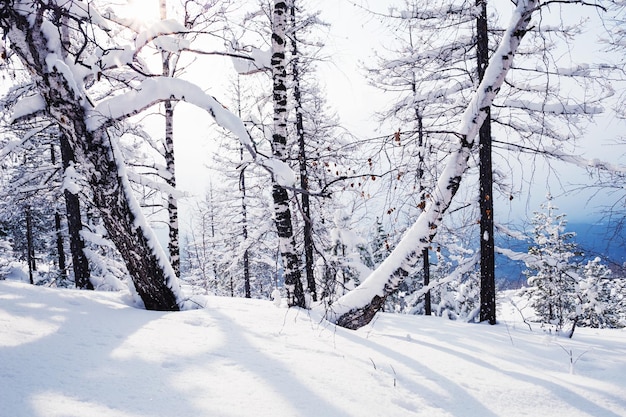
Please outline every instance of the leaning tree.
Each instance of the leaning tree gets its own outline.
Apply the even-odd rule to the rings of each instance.
[[[192,83],[167,77],[146,77],[145,62],[138,56],[143,48],[160,37],[186,31],[185,27],[172,21],[159,22],[134,36],[134,43],[118,43],[114,35],[121,30],[115,22],[119,20],[109,12],[105,15],[99,13],[92,3],[80,1],[47,1],[24,0],[3,2],[0,8],[0,27],[4,34],[2,59],[19,59],[31,75],[33,94],[19,101],[13,109],[13,121],[39,113],[51,118],[59,127],[75,154],[76,167],[85,178],[93,196],[93,203],[98,210],[108,234],[121,253],[135,288],[146,308],[157,310],[179,310],[182,301],[175,273],[147,223],[132,192],[118,138],[113,128],[129,118],[160,102],[185,100],[206,110],[218,124],[234,132],[256,159],[256,154],[243,123],[214,98]],[[101,92],[110,85],[117,87],[115,93],[104,97]],[[265,164],[274,168],[283,166],[273,161]]]
[[[522,39],[530,29],[530,24],[533,14],[551,2],[535,0],[518,0],[510,24],[503,34],[499,45],[484,72],[484,76],[463,113],[459,126],[449,138],[454,138],[446,165],[426,203],[424,210],[393,251],[365,282],[333,304],[331,310],[325,312],[327,318],[344,327],[357,328],[369,322],[380,308],[386,299],[410,273],[423,249],[427,247],[435,235],[445,213],[458,189],[463,175],[468,166],[468,161],[473,152],[479,130],[489,113],[489,109],[503,84],[508,71],[513,63],[513,59]],[[581,3],[577,1],[567,1],[566,3]]]

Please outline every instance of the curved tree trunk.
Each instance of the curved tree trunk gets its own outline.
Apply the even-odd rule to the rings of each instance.
[[[505,32],[502,41],[485,72],[485,77],[476,91],[463,116],[463,122],[458,131],[456,148],[451,151],[448,161],[426,208],[385,261],[358,287],[335,302],[330,310],[325,312],[327,318],[338,325],[353,329],[361,327],[369,323],[382,306],[387,296],[391,294],[414,267],[422,250],[428,246],[435,235],[444,215],[459,187],[462,176],[467,167],[476,136],[488,114],[488,110],[500,88],[511,65],[515,53],[525,33],[533,12],[538,4],[538,0],[519,0],[508,29]]]

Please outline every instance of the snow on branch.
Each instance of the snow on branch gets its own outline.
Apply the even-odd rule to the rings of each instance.
[[[557,158],[565,162],[571,163],[585,169],[594,169],[616,173],[626,174],[626,166],[613,164],[596,158],[592,159],[587,159],[576,155],[566,154],[555,149],[548,152]]]
[[[78,20],[88,21],[106,31],[110,30],[110,27],[106,19],[89,3],[87,3],[81,0],[74,0],[70,1],[64,0],[59,0],[56,2],[59,7],[65,7],[72,16]]]
[[[187,28],[177,21],[175,20],[172,19],[168,20],[157,21],[144,31],[138,34],[135,40],[135,47],[137,52],[153,40],[158,44],[156,45],[162,47],[167,46],[166,50],[172,52],[189,47],[189,42],[181,40],[183,43],[176,43],[177,48],[173,51],[171,50],[175,45],[170,41],[168,42],[157,39],[160,37],[180,33],[184,33],[188,32]]]
[[[251,47],[249,52],[235,49],[230,45],[228,51],[231,55],[232,61],[235,70],[238,74],[245,75],[253,74],[259,72],[266,71],[271,69],[271,59],[272,53],[271,49],[267,50],[262,50],[257,48]]]
[[[178,100],[187,102],[208,111],[215,120],[217,124],[235,134],[244,146],[249,149],[253,149],[251,138],[240,118],[235,115],[223,106],[213,97],[207,94],[195,84],[179,79],[167,77],[155,77],[144,80],[137,89],[105,100],[98,104],[89,114],[87,120],[87,128],[91,131],[95,131],[101,128],[106,127],[131,116],[138,114],[153,105],[166,100]]]
[[[583,114],[587,115],[594,114],[601,114],[605,110],[600,106],[595,106],[584,103],[570,105],[562,103],[552,103],[532,102],[528,100],[514,99],[508,99],[503,102],[502,106],[520,109],[526,109],[539,112],[546,114],[562,115],[569,114]]]
[[[212,116],[218,125],[232,132],[247,149],[255,161],[270,172],[278,184],[285,187],[294,186],[296,177],[292,170],[284,163],[276,159],[259,158],[249,133],[242,120],[222,105],[213,97],[207,94],[195,84],[184,80],[167,77],[155,77],[144,80],[137,89],[105,100],[98,104],[94,109],[89,112],[87,119],[87,128],[92,131],[107,127],[131,116],[136,115],[155,104],[167,100],[181,100],[205,110]]]
[[[13,107],[11,116],[9,120],[11,124],[23,119],[30,117],[39,113],[46,109],[46,103],[43,97],[39,94],[32,94],[17,101]]]
[[[626,166],[624,165],[613,164],[596,158],[590,159],[584,158],[580,156],[567,153],[555,147],[544,146],[543,148],[539,149],[532,148],[517,144],[494,140],[494,142],[502,145],[504,149],[519,150],[525,152],[542,154],[550,158],[575,165],[580,168],[603,171],[610,173],[622,174],[626,174]]]

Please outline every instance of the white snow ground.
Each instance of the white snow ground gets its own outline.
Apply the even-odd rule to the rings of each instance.
[[[468,324],[431,317],[380,314],[372,325],[355,332],[335,327],[302,310],[279,308],[269,301],[208,297],[206,308],[173,313],[146,311],[132,307],[128,294],[50,289],[13,281],[0,281],[0,417],[132,417],[243,416],[250,417],[421,416],[504,417],[526,416],[609,417],[626,416],[626,330],[578,329],[572,340],[547,336],[537,329],[531,332],[510,304],[503,303],[499,326]],[[576,363],[570,374],[570,350]]]

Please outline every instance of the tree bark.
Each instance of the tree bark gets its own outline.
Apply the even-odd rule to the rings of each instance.
[[[286,37],[285,32],[287,25],[287,5],[285,1],[274,0],[272,44],[272,56],[271,60],[273,85],[274,123],[274,132],[272,138],[273,156],[279,160],[285,162],[287,158],[287,118],[286,57],[285,49]],[[288,306],[306,307],[306,303],[301,279],[300,262],[296,250],[292,224],[292,218],[287,190],[273,179],[272,194],[274,205],[275,220],[279,241],[279,245],[284,273],[284,283],[286,291]]]
[[[60,279],[63,281],[67,280],[67,269],[65,253],[64,242],[62,230],[61,220],[61,216],[57,207],[54,215],[56,237],[56,241],[58,260],[58,265],[60,273]],[[56,165],[56,157],[54,144],[51,144],[50,150],[51,152],[51,162],[53,166]]]
[[[250,253],[249,255],[248,228],[248,217],[247,198],[246,177],[246,173],[244,161],[244,148],[242,144],[240,147],[240,163],[243,168],[240,173],[239,186],[241,194],[242,235],[243,239],[242,245],[244,249],[243,254],[244,293],[244,298],[251,298]],[[237,79],[237,115],[241,120],[241,89],[239,76]]]
[[[58,264],[60,275],[60,279],[63,281],[67,280],[67,269],[65,253],[63,235],[61,225],[61,216],[57,209],[54,216],[55,223],[56,241],[58,260]]]
[[[422,253],[423,267],[423,283],[424,287],[428,287],[430,283],[430,271],[429,252],[429,248],[424,248]],[[425,305],[424,309],[425,311],[425,315],[429,316],[432,314],[431,295],[430,289],[425,294]]]
[[[249,260],[248,237],[248,226],[247,211],[246,192],[245,169],[242,169],[240,176],[241,205],[242,213],[242,233],[243,241],[242,243],[244,248],[243,257],[244,288],[244,298],[251,298],[251,291],[250,268]],[[240,148],[240,159],[243,164],[243,152],[244,154],[243,145]]]
[[[481,272],[480,289],[480,321],[486,321],[490,324],[496,324],[495,261],[493,202],[492,146],[491,129],[491,116],[490,109],[486,108],[486,117],[479,131],[479,194],[480,216],[480,266]],[[487,0],[477,0],[476,5],[480,11],[476,21],[477,39],[477,64],[479,81],[483,80],[489,59],[487,4]]]
[[[109,235],[122,256],[134,285],[146,308],[152,310],[178,310],[178,282],[153,233],[147,226],[137,202],[134,197],[125,172],[125,166],[121,153],[104,127],[91,131],[87,128],[86,108],[88,104],[85,97],[71,85],[62,73],[48,70],[48,40],[42,29],[45,12],[44,3],[40,3],[30,16],[24,16],[11,7],[3,9],[2,22],[6,27],[12,48],[32,74],[39,93],[45,101],[47,114],[58,123],[74,152],[79,166],[83,171],[93,194],[94,204],[97,208]]]

